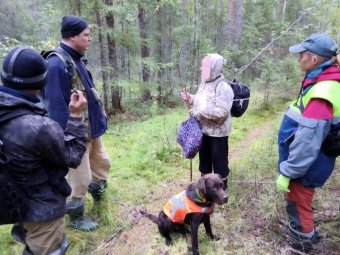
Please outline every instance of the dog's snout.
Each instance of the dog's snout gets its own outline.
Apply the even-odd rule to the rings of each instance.
[[[223,195],[223,204],[228,203],[228,196],[226,193],[224,197]]]
[[[218,196],[216,200],[215,201],[218,205],[222,205],[228,202],[228,194],[226,192],[222,191],[221,191]]]

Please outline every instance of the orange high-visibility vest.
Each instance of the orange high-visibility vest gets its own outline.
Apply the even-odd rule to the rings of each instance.
[[[186,191],[182,191],[182,192],[172,197],[163,208],[165,214],[169,217],[171,221],[177,223],[184,224],[184,221],[187,214],[192,213],[205,213],[209,214],[213,213],[214,205],[210,207],[205,207],[197,205],[196,203],[186,196]]]

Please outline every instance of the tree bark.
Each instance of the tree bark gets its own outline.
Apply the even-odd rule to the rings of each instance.
[[[116,42],[113,36],[112,35],[114,31],[115,25],[115,20],[112,12],[108,12],[106,16],[106,23],[108,30],[107,34],[108,52],[109,65],[113,69],[110,73],[110,77],[111,81],[115,80],[115,78],[117,78],[119,71],[118,66],[117,51]],[[106,5],[112,6],[114,1],[110,0],[105,0]]]
[[[141,49],[140,49],[142,61],[142,76],[143,82],[148,82],[149,80],[150,72],[148,67],[143,60],[145,58],[149,57],[150,55],[150,51],[147,44],[147,36],[145,28],[145,10],[139,2],[138,7],[138,17],[140,34],[141,44]]]
[[[105,68],[107,65],[107,61],[103,41],[102,26],[102,22],[100,16],[100,12],[98,4],[98,0],[96,0],[95,3],[95,7],[94,9],[96,17],[96,21],[98,26],[98,40],[100,47],[100,55],[101,71],[103,83],[103,87],[104,107],[105,109],[108,113],[108,97],[107,95],[109,94],[108,87],[108,75],[106,71],[105,72]]]
[[[183,76],[185,73],[187,67],[188,61],[189,50],[188,41],[188,35],[184,34],[182,34],[180,40],[180,46],[179,65],[179,74],[180,82],[185,82],[183,81],[182,80]],[[181,14],[181,18],[182,22],[183,25],[188,23],[188,17],[187,4],[187,0],[182,0]]]
[[[234,28],[235,34],[235,38],[234,44],[239,48],[241,44],[242,35],[243,17],[243,0],[236,0],[235,5],[235,15],[234,20],[235,18],[235,30]]]
[[[281,19],[281,21],[284,22],[285,21],[286,11],[287,4],[287,0],[282,0],[282,11],[281,16],[282,14]]]
[[[199,64],[199,58],[198,54],[199,48],[199,44],[198,40],[199,36],[199,24],[198,20],[199,16],[199,11],[198,13],[199,5],[198,0],[194,0],[194,23],[193,21],[194,26],[193,43],[193,51],[192,65],[193,67],[197,66],[197,70],[194,72],[193,73],[193,83],[199,84],[198,76],[199,78],[199,70],[197,64],[198,62]]]
[[[79,17],[80,16],[82,15],[81,8],[81,0],[77,0],[76,3],[76,9],[78,13]]]
[[[227,39],[226,37],[227,45],[229,46],[233,46],[235,42],[235,30],[234,32],[235,27],[234,23],[235,19],[235,0],[228,0],[227,19],[227,29],[226,33]]]
[[[157,62],[158,66],[157,78],[158,88],[158,96],[160,96],[161,98],[162,92],[162,87],[161,87],[164,71],[163,66],[162,68],[163,58],[163,52],[162,47],[163,49],[162,38],[162,20],[163,18],[162,13],[161,11],[162,7],[159,7],[157,11],[157,26],[156,45]],[[160,0],[158,0],[159,5],[160,4]]]
[[[164,52],[166,52],[166,54],[164,54],[164,60],[166,63],[170,63],[174,62],[173,57],[173,42],[171,34],[172,32],[172,17],[174,16],[173,9],[171,6],[166,6],[165,11],[166,9],[166,17],[165,17],[167,21],[167,27],[164,45]],[[173,92],[173,86],[172,77],[173,79],[172,70],[173,72],[172,67],[167,67],[165,70],[166,79],[167,83],[167,94],[172,96]]]
[[[144,59],[150,56],[150,51],[147,44],[147,34],[145,28],[145,10],[140,2],[138,5],[138,15],[139,29],[141,45],[140,46],[140,51],[142,62],[142,79],[144,83],[145,83],[149,82],[150,72],[150,71],[147,65],[143,59]],[[144,88],[142,92],[142,98],[145,102],[147,100],[151,100],[151,92],[147,87],[146,89],[144,85]]]

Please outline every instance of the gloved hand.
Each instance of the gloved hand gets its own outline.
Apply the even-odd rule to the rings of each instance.
[[[281,174],[280,174],[276,181],[276,184],[278,191],[283,192],[290,192],[290,190],[288,188],[290,180],[290,178],[285,176]]]

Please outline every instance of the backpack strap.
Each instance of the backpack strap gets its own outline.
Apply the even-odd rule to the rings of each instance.
[[[215,87],[215,96],[216,94],[217,88],[220,83],[223,82],[227,83],[230,87],[231,84],[235,84],[235,85],[238,83],[235,83],[235,80],[232,82],[225,79],[222,79],[222,81],[221,79]],[[232,101],[237,101],[241,99],[235,99]]]
[[[65,72],[67,75],[71,90],[73,87],[74,76],[77,75],[76,69],[76,65],[74,61],[70,55],[63,49],[60,47],[59,47],[54,50],[49,51],[45,51],[41,52],[42,57],[47,60],[48,60],[48,58],[52,56],[56,56],[61,60],[62,60],[65,65]]]

